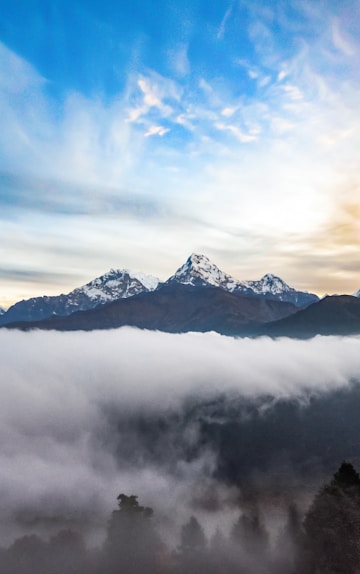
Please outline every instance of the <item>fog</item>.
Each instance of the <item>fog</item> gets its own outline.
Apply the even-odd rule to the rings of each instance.
[[[230,408],[232,419],[245,416],[237,401],[255,405],[258,413],[271,410],[278,401],[295,401],[305,410],[313,397],[322,397],[352,389],[360,374],[360,338],[317,337],[311,340],[234,339],[213,333],[178,335],[124,328],[111,331],[59,333],[35,331],[28,333],[0,330],[1,397],[0,413],[0,545],[9,543],[15,537],[27,532],[52,533],[65,526],[82,529],[92,545],[102,540],[107,522],[119,492],[139,495],[141,502],[154,508],[165,538],[171,542],[181,525],[195,510],[210,537],[218,525],[227,532],[239,513],[240,487],[236,482],[219,476],[219,451],[211,440],[203,442],[198,422],[200,405],[208,405],[221,396],[221,413],[207,410],[202,420],[216,420],[223,424]],[[254,411],[245,408],[247,418]]]

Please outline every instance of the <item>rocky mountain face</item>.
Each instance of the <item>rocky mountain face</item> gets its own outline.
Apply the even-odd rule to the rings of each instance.
[[[166,282],[166,284],[178,284],[207,287],[209,286],[218,287],[226,291],[231,292],[237,291],[243,294],[252,294],[251,290],[243,286],[241,282],[229,275],[224,273],[205,256],[193,253],[187,260]]]
[[[0,325],[21,321],[38,321],[54,316],[67,316],[77,311],[84,311],[94,309],[100,305],[108,304],[121,299],[127,299],[139,294],[151,292],[158,289],[162,285],[158,279],[152,276],[125,270],[117,270],[111,269],[109,272],[74,290],[67,294],[62,294],[58,296],[44,296],[18,302],[8,309],[6,313],[0,315]],[[298,307],[304,307],[318,300],[317,296],[309,293],[298,291],[288,285],[280,278],[270,274],[265,275],[259,281],[240,281],[222,271],[204,255],[192,254],[182,266],[166,281],[165,285],[185,285],[195,287],[212,288],[216,287],[228,293],[248,297],[262,298],[290,303]]]
[[[320,299],[316,295],[306,292],[298,291],[291,287],[280,278],[271,274],[264,275],[260,280],[254,281],[240,281],[223,272],[204,255],[192,254],[187,260],[185,264],[180,267],[175,274],[168,279],[167,283],[171,284],[175,282],[187,285],[200,286],[215,286],[230,292],[246,296],[259,297],[289,302],[299,307],[304,307]]]
[[[140,293],[151,291],[157,288],[159,280],[153,276],[132,272],[128,270],[117,270],[111,269],[109,272],[74,290],[67,294],[62,294],[58,296],[46,296],[33,298],[19,302],[10,307],[6,313],[0,317],[0,324],[7,324],[16,321],[36,321],[48,318],[54,315],[61,316],[67,316],[76,311],[89,310],[118,299],[131,297]]]

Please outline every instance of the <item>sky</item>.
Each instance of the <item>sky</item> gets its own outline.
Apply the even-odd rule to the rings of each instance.
[[[113,268],[130,268],[168,279],[193,251],[205,254],[224,271],[240,279],[257,279],[267,272],[277,274],[294,287],[318,293],[351,293],[360,288],[360,163],[360,81],[359,0],[276,1],[256,0],[116,0],[0,0],[0,305],[7,306],[22,298],[70,291]]]

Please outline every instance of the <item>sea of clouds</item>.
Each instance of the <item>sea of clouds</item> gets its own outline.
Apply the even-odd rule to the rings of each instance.
[[[229,510],[213,518],[204,511],[202,516],[208,529],[229,525],[239,511],[234,506],[235,490],[212,481],[211,475],[215,454],[206,450],[191,460],[179,460],[176,453],[165,466],[141,457],[141,448],[137,449],[137,437],[123,431],[125,422],[138,415],[177,417],[188,400],[208,401],[221,394],[232,401],[237,397],[254,398],[266,395],[277,399],[292,398],[301,400],[305,396],[325,393],[348,387],[360,375],[360,337],[319,337],[304,341],[289,339],[236,339],[212,333],[169,334],[122,328],[117,330],[85,332],[0,331],[1,396],[0,407],[0,541],[4,543],[25,532],[59,530],[63,525],[88,530],[90,539],[100,539],[110,513],[116,505],[116,496],[121,492],[138,494],[142,503],[152,506],[165,521],[176,514],[176,523],[186,520],[196,489],[216,489],[217,505]],[[127,459],[119,445],[121,441],[130,443],[131,457]],[[170,533],[174,525],[169,523],[166,527]]]

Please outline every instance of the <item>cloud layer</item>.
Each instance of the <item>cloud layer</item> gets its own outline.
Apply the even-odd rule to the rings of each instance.
[[[175,335],[145,332],[124,328],[116,331],[84,333],[0,332],[1,393],[0,418],[0,504],[1,512],[0,531],[3,539],[31,529],[52,529],[67,524],[73,526],[86,524],[92,534],[101,531],[118,493],[122,491],[138,493],[144,503],[155,506],[160,515],[169,515],[176,509],[177,521],[185,520],[200,484],[199,497],[203,496],[206,485],[221,499],[232,498],[231,490],[224,490],[221,484],[212,483],[211,475],[216,461],[216,453],[206,448],[188,460],[178,445],[183,427],[188,430],[181,440],[191,447],[197,442],[196,426],[184,427],[179,424],[186,404],[195,400],[203,402],[222,396],[231,403],[239,398],[252,399],[265,395],[277,399],[292,398],[303,401],[310,397],[345,388],[360,377],[360,338],[318,338],[308,341],[258,339],[254,340],[237,340],[210,333]],[[165,427],[163,457],[151,459],[146,452],[152,446],[140,437],[133,419],[140,416],[145,422],[153,417],[172,422]],[[203,511],[209,529],[214,522],[214,516]],[[234,516],[230,513],[216,518],[226,522]]]

